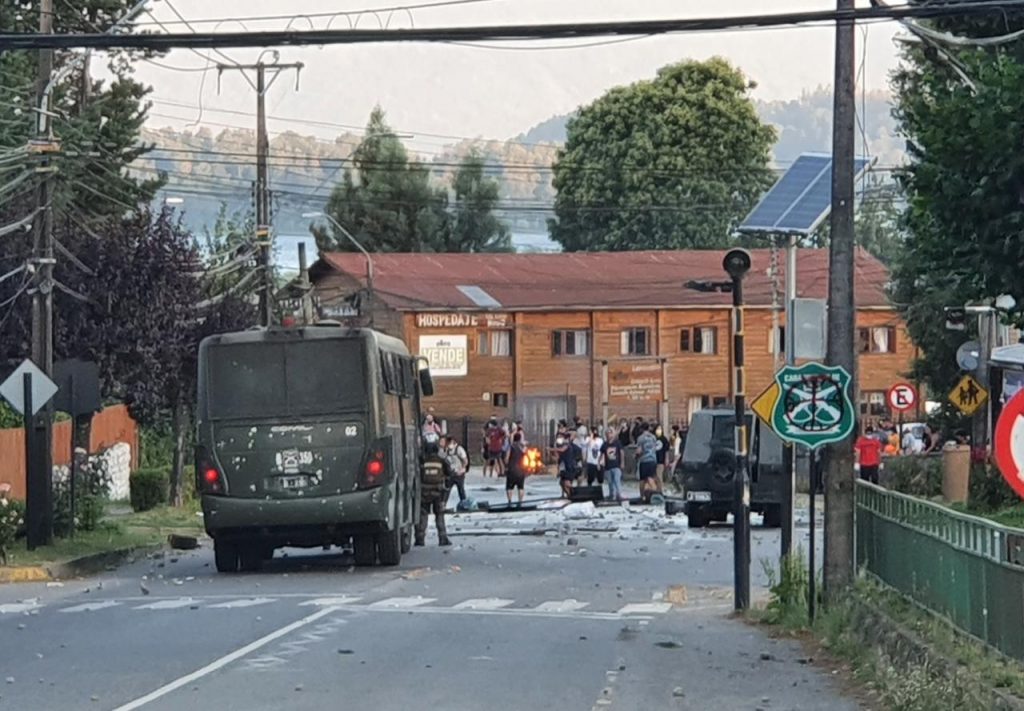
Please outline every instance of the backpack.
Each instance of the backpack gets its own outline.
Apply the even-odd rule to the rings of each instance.
[[[488,445],[491,453],[499,453],[503,451],[505,439],[505,432],[499,427],[493,427],[488,435]]]

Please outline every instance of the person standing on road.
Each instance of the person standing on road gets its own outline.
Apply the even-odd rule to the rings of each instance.
[[[863,435],[859,437],[855,443],[855,448],[859,465],[860,478],[874,484],[879,484],[879,470],[881,462],[882,444],[877,437],[873,426],[868,425]]]
[[[602,447],[602,464],[609,483],[609,498],[615,501],[622,501],[622,449],[614,430],[609,428],[607,432],[607,438]]]
[[[438,435],[439,436],[443,434],[441,425],[436,420],[432,413],[428,413],[425,418],[422,428],[422,435],[425,436],[432,434]]]
[[[671,444],[669,440],[665,435],[663,428],[660,424],[655,424],[654,429],[654,434],[658,441],[657,462],[657,475],[656,479],[658,492],[664,491],[665,474],[668,460],[671,448]]]
[[[564,498],[571,498],[573,483],[577,475],[577,460],[572,443],[566,430],[561,430],[556,437],[553,450],[558,458],[558,467],[561,490]]]
[[[447,535],[445,520],[445,506],[449,493],[449,487],[453,477],[451,467],[441,453],[438,439],[434,436],[425,438],[423,462],[421,468],[421,515],[415,531],[415,546],[424,546],[426,532],[431,512],[435,517],[435,524],[438,532],[439,546],[450,546],[451,543]]]
[[[443,442],[445,457],[452,469],[454,488],[458,489],[459,502],[466,500],[465,479],[469,469],[469,461],[467,452],[458,442],[454,435],[449,435]]]
[[[636,442],[641,495],[645,503],[650,501],[651,495],[657,491],[657,479],[658,451],[659,443],[657,438],[650,430],[650,425],[644,421],[640,428],[640,434]]]
[[[503,472],[504,452],[506,437],[505,432],[495,416],[492,416],[485,427],[483,447],[485,463],[484,475],[488,477],[488,470],[492,476],[501,476]]]
[[[598,428],[594,427],[591,431],[585,446],[585,454],[587,485],[592,486],[596,482],[603,487],[604,481],[604,471],[602,467],[602,451],[605,443],[599,432]]]
[[[572,443],[577,463],[576,471],[577,473],[576,485],[582,485],[585,473],[586,455],[586,450],[589,437],[589,431],[584,425],[579,424],[576,428]],[[580,418],[576,418],[578,422]]]
[[[521,433],[516,432],[513,436],[506,475],[505,487],[508,504],[512,504],[513,489],[518,489],[518,505],[521,506],[524,501],[526,473],[524,466],[524,460],[526,453]]]

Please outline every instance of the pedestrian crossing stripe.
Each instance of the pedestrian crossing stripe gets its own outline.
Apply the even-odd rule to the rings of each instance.
[[[575,612],[585,608],[590,604],[587,602],[581,602],[574,599],[568,599],[560,601],[548,601],[541,604],[533,609],[538,612]]]
[[[190,597],[188,598],[180,598],[161,600],[155,602],[134,607],[135,610],[164,610],[175,609],[197,604],[197,601]]]
[[[216,609],[222,609],[245,608],[276,602],[274,598],[269,598],[261,597],[248,599],[234,600],[209,605],[208,607]]]
[[[300,606],[305,606],[328,607],[350,605],[357,602],[362,598],[349,596],[342,596],[340,597],[328,597],[318,598],[300,603]]]
[[[403,609],[416,607],[428,604],[436,601],[436,598],[428,598],[418,596],[414,597],[394,597],[372,603],[368,606],[371,608],[392,608]]]
[[[113,600],[106,600],[108,601],[84,603],[61,609],[61,613],[86,612],[91,612],[112,607],[121,606],[120,602]]]
[[[486,610],[491,610],[500,609],[513,604],[516,600],[497,598],[486,598],[484,599],[472,599],[461,602],[453,606],[453,609]]]

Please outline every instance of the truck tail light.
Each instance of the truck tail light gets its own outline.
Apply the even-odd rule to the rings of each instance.
[[[387,453],[390,447],[390,438],[383,438],[371,443],[366,455],[359,480],[359,488],[372,488],[381,486],[387,483],[388,462]]]
[[[222,474],[207,451],[203,448],[197,448],[196,455],[196,488],[198,492],[208,494],[225,493],[225,483]]]

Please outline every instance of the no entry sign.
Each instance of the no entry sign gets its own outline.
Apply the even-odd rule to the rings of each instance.
[[[995,458],[1002,475],[1018,495],[1024,498],[1024,390],[1017,393],[1004,407],[1000,415],[994,435]]]
[[[902,412],[907,411],[913,408],[917,402],[917,394],[916,390],[912,385],[905,383],[899,383],[891,387],[887,394],[888,403],[891,409],[895,411]]]

